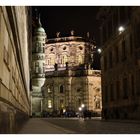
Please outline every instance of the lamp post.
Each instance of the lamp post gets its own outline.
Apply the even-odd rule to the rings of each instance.
[[[84,104],[81,105],[82,109],[86,106]]]
[[[83,103],[79,108],[79,117],[83,117],[83,113],[85,105]]]

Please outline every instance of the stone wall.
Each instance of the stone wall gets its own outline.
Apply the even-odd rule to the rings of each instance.
[[[27,23],[28,23],[28,19],[30,15],[28,15],[28,7],[13,7],[11,6],[7,7],[4,6],[0,7],[0,42],[0,76],[0,133],[16,133],[21,126],[28,117],[30,114],[30,106],[29,83],[30,79],[29,68],[29,52],[28,47],[30,40],[28,40],[27,36],[29,27]]]

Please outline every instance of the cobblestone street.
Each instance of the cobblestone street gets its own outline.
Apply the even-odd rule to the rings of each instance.
[[[75,118],[32,118],[27,122],[19,132],[19,134],[140,134],[140,122],[120,121],[122,122],[116,121],[105,121],[97,119],[86,120]]]

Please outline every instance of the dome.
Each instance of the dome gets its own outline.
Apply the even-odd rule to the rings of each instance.
[[[35,32],[41,32],[45,33],[45,32],[44,28],[40,27],[39,27],[35,29]]]

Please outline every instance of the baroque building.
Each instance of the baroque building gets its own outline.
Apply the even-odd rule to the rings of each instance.
[[[30,70],[29,72],[30,66],[30,62],[29,62],[32,39],[31,33],[32,35],[31,15],[31,11],[30,7],[19,6],[13,7],[15,6],[10,6],[6,7],[1,5],[0,10],[0,64],[0,133],[16,133],[21,126],[28,118],[31,112],[30,111]]]
[[[100,70],[94,70],[93,68],[94,58],[94,54],[96,47],[94,41],[92,41],[88,38],[85,39],[74,35],[74,31],[71,31],[71,35],[68,37],[60,37],[60,33],[57,33],[57,38],[52,39],[48,39],[45,46],[45,72],[46,80],[44,86],[42,87],[43,99],[43,103],[42,110],[46,112],[60,114],[64,113],[65,111],[69,111],[78,112],[82,104],[84,104],[86,109],[92,111],[97,114],[100,115],[102,106],[101,99],[101,74]]]
[[[140,7],[126,7],[122,6],[120,7],[102,7],[99,11],[97,17],[101,23],[100,29],[101,35],[101,42],[102,50],[101,57],[102,83],[102,87],[103,119],[140,119],[140,85],[139,87],[140,79],[140,38],[139,40],[140,34]]]

